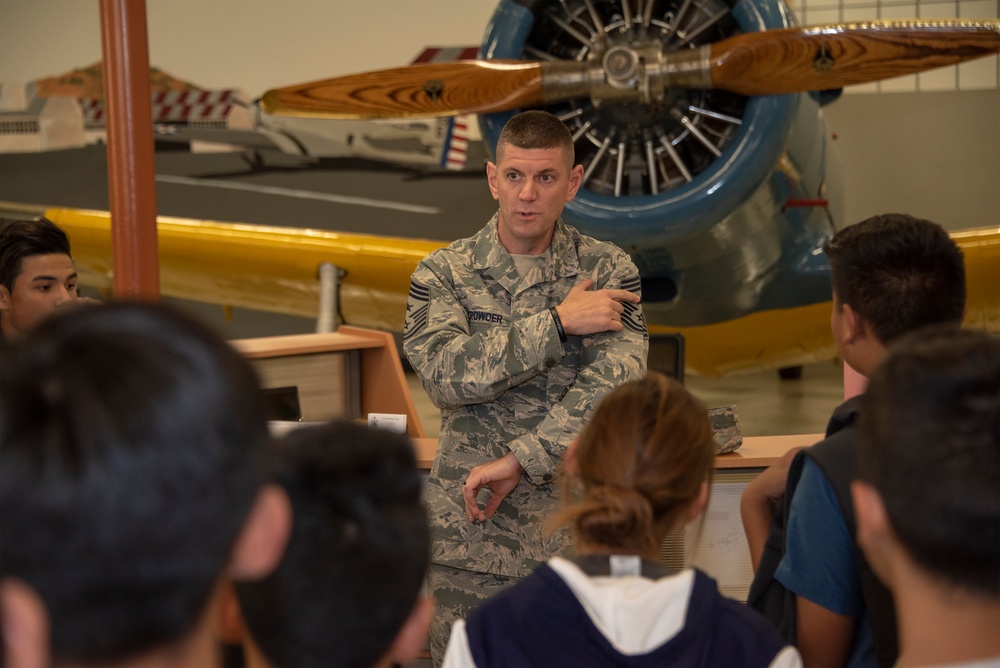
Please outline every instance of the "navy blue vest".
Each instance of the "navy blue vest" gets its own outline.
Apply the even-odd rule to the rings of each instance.
[[[541,565],[529,576],[474,610],[466,619],[466,629],[472,654],[478,668],[529,666],[593,667],[598,666],[768,666],[786,643],[762,616],[738,602],[722,597],[712,579],[697,569],[684,628],[668,642],[648,653],[629,656],[617,651],[592,622],[572,591],[559,575],[547,565]]]

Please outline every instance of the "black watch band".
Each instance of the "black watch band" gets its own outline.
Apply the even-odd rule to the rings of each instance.
[[[563,327],[561,320],[555,307],[551,307],[549,310],[555,324],[558,335],[561,342],[567,342],[567,336]]]

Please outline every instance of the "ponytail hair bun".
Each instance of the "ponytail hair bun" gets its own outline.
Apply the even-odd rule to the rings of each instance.
[[[567,476],[567,496],[572,498],[554,520],[559,524],[571,523],[579,542],[613,549],[644,553],[657,549],[665,533],[682,523],[686,510],[696,499],[704,482],[709,481],[712,473],[715,448],[711,425],[705,406],[680,384],[660,373],[651,371],[644,378],[623,384],[603,398],[576,444],[574,476]]]

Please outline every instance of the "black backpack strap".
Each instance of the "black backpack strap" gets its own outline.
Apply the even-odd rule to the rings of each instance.
[[[852,538],[854,557],[865,602],[869,614],[876,657],[880,666],[893,666],[898,658],[898,636],[894,601],[890,592],[874,573],[856,540],[856,521],[850,489],[850,482],[854,479],[857,463],[856,435],[853,421],[846,428],[809,450],[809,456],[816,462],[834,490],[849,534]]]
[[[795,595],[784,587],[774,576],[786,549],[786,522],[792,497],[799,481],[806,456],[813,459],[830,482],[838,498],[838,502],[852,539],[856,534],[856,525],[850,489],[856,466],[855,427],[861,397],[856,397],[839,406],[830,421],[826,439],[813,447],[800,451],[793,460],[789,471],[784,502],[777,510],[771,524],[758,568],[749,592],[747,604],[762,614],[772,622],[787,642],[794,644],[796,640],[796,616]],[[872,627],[876,657],[880,665],[889,666],[894,664],[898,656],[898,641],[894,603],[891,594],[875,575],[855,540],[854,545],[855,562],[859,573],[862,590]]]
[[[773,624],[787,643],[795,645],[796,641],[796,615],[795,594],[787,589],[774,577],[779,564],[786,551],[786,520],[794,490],[799,480],[804,462],[804,450],[797,453],[790,466],[786,486],[786,493],[782,505],[777,508],[771,523],[758,566],[748,594],[747,605],[759,612]]]

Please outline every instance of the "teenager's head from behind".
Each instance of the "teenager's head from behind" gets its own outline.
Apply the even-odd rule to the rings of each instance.
[[[0,352],[0,496],[4,518],[0,528],[0,578],[5,624],[19,622],[18,592],[33,592],[44,607],[49,629],[51,658],[56,663],[101,664],[130,663],[168,646],[183,661],[178,645],[198,634],[219,579],[225,571],[252,578],[267,573],[279,557],[288,522],[287,501],[277,488],[264,488],[269,437],[256,375],[245,360],[207,327],[163,306],[118,303],[69,310],[44,321],[29,339]],[[6,660],[14,666],[24,647],[5,635]]]
[[[873,217],[840,230],[823,248],[831,264],[835,311],[846,305],[866,323],[877,340],[884,345],[917,328],[936,323],[960,323],[965,313],[966,291],[964,262],[961,250],[942,227],[932,222],[903,214],[886,214]]]
[[[875,569],[891,588],[898,586],[889,556],[901,550],[923,572],[949,590],[1000,602],[1000,341],[984,333],[937,325],[900,339],[872,377],[861,412],[859,478],[853,489],[859,524],[859,539]]]
[[[252,640],[249,659],[276,666],[374,666],[386,661],[402,664],[413,658],[425,640],[431,605],[420,593],[429,560],[429,531],[413,446],[405,436],[346,422],[335,422],[327,425],[307,426],[290,432],[278,445],[277,481],[291,498],[294,519],[292,535],[280,565],[271,576],[256,582],[236,582],[236,591],[243,622]]]
[[[650,371],[644,378],[621,385],[602,399],[579,438],[567,454],[566,466],[571,500],[557,518],[558,523],[571,522],[580,550],[600,550],[656,557],[666,532],[697,516],[707,503],[708,487],[712,475],[715,446],[710,420],[703,405],[680,384],[660,373]]]

